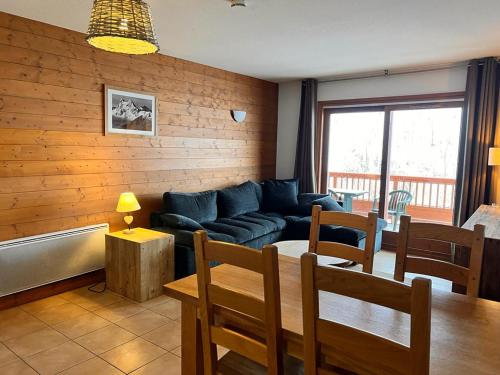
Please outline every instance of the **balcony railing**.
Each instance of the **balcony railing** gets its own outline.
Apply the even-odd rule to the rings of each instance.
[[[413,197],[412,201],[408,207],[407,212],[412,218],[424,221],[430,221],[447,223],[451,223],[455,196],[455,179],[427,177],[405,176],[394,175],[390,177],[390,182],[388,188],[388,192],[395,190],[405,190],[410,191]],[[368,191],[368,194],[357,198],[353,201],[353,211],[366,212],[371,210],[374,199],[378,197],[380,189],[380,175],[374,174],[351,173],[337,172],[329,172],[328,187],[362,190]]]

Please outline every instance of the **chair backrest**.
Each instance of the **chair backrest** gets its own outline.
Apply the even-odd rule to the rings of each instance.
[[[320,255],[336,257],[353,261],[363,265],[363,272],[372,273],[375,244],[375,240],[377,228],[377,220],[378,218],[376,213],[370,212],[367,217],[360,215],[344,212],[323,211],[320,205],[314,205],[312,211],[312,220],[310,229],[309,244],[309,251]],[[334,225],[347,227],[357,229],[366,232],[365,245],[364,250],[350,245],[335,242],[323,241],[319,240],[321,225]]]
[[[410,204],[411,201],[413,197],[411,193],[409,191],[403,190],[395,190],[389,193],[389,198],[388,209],[391,210],[398,211],[400,207],[403,211],[409,203]]]
[[[301,258],[302,295],[303,305],[304,367],[305,375],[320,374],[333,374],[331,365],[361,374],[401,374],[424,375],[429,374],[431,314],[431,281],[423,278],[414,279],[411,287],[404,284],[363,273],[338,268],[318,266],[316,254],[304,253]],[[346,325],[320,318],[319,290],[346,296],[406,313],[411,315],[410,340],[409,347],[386,338]]]
[[[205,373],[212,375],[217,372],[217,362],[216,345],[220,345],[267,367],[269,374],[281,374],[283,370],[282,356],[280,295],[278,257],[277,247],[270,245],[266,246],[260,251],[242,246],[216,241],[209,240],[206,231],[196,231],[194,237],[199,297],[199,303],[202,337]],[[239,293],[227,288],[212,283],[209,261],[221,262],[252,271],[263,275],[264,295],[264,301],[249,295]],[[262,323],[266,333],[266,342],[264,343],[224,326],[216,325],[215,314],[217,309],[228,310],[250,317],[255,321]]]
[[[403,215],[400,220],[400,224],[395,267],[394,280],[403,281],[406,272],[428,275],[446,279],[467,288],[467,295],[477,297],[479,289],[485,234],[485,226],[476,224],[473,231],[453,226],[440,224],[411,222],[411,216]],[[447,243],[468,248],[470,251],[469,268],[441,260],[409,255],[408,251],[412,244],[423,241]]]

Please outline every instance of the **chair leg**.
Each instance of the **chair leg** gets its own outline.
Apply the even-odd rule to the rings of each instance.
[[[393,217],[393,231],[396,231],[398,222],[399,220],[400,215],[398,214],[394,214]]]

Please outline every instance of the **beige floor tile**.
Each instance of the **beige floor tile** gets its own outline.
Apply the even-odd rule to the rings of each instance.
[[[229,349],[226,348],[219,345],[217,345],[217,353],[218,359],[220,359],[229,352]]]
[[[170,353],[167,353],[135,371],[131,374],[136,375],[157,375],[161,374],[176,375],[181,375],[181,359],[178,357]]]
[[[111,325],[75,339],[76,342],[95,354],[100,354],[132,340],[136,338],[137,336],[115,325]]]
[[[26,314],[22,309],[18,307],[13,307],[15,308],[10,308],[5,310],[1,310],[0,313],[0,322],[1,322],[8,319],[12,319],[19,316],[25,316]]]
[[[143,307],[150,309],[150,308],[159,304],[167,302],[167,301],[171,300],[171,298],[165,295],[161,295],[159,296],[144,302],[140,303],[139,304]]]
[[[89,290],[87,289],[92,285],[88,285],[83,287],[82,287],[57,295],[60,297],[67,300],[67,301],[72,302],[76,299],[78,299],[84,296],[90,295],[96,293]],[[94,288],[97,290],[101,290],[102,284],[100,283],[99,285]],[[105,293],[107,292],[106,290]]]
[[[145,339],[159,346],[168,351],[172,350],[181,345],[181,324],[175,321],[171,321],[166,324],[142,336]]]
[[[88,360],[94,356],[93,354],[72,341],[70,341],[61,345],[39,353],[25,359],[26,362],[39,373],[43,375],[48,374],[55,374]]]
[[[122,319],[129,317],[145,310],[145,308],[135,302],[124,300],[94,311],[94,313],[112,322],[116,322]]]
[[[23,358],[34,355],[35,354],[60,345],[69,340],[68,338],[52,328],[47,327],[41,330],[6,341],[5,344],[11,350],[19,356]]]
[[[11,363],[18,360],[20,359],[8,348],[4,345],[5,344],[0,343],[0,367]]]
[[[95,356],[94,358],[70,368],[60,373],[62,375],[119,375],[123,374],[123,373],[100,358]]]
[[[0,316],[0,341],[5,341],[10,339],[28,334],[47,327],[47,325],[38,319],[20,309],[11,309],[9,310],[5,310]]]
[[[68,320],[53,326],[57,330],[62,333],[69,338],[73,339],[86,334],[97,330],[111,324],[110,322],[90,312],[80,315],[75,318]]]
[[[53,296],[39,300],[20,306],[21,309],[29,313],[33,314],[41,311],[48,308],[61,305],[67,303],[67,301],[60,297],[56,295],[57,296]]]
[[[118,296],[112,293],[95,293],[91,292],[92,294],[83,297],[72,302],[88,310],[93,311],[118,302],[123,300],[123,297]]]
[[[160,314],[169,318],[173,320],[178,320],[181,316],[181,305],[180,301],[174,299],[170,299],[170,300],[164,303],[156,305],[150,308],[150,310]]]
[[[61,295],[61,297],[88,310],[92,311],[112,304],[123,300],[124,298],[112,292],[107,290],[101,293],[93,292],[88,290],[88,287],[83,287],[73,291],[67,292]]]
[[[13,362],[12,362],[5,366],[0,366],[0,374],[5,375],[37,375],[37,372],[35,371],[29,366],[26,363],[21,360],[17,360]]]
[[[141,338],[136,339],[131,341],[100,355],[105,360],[122,371],[128,373],[143,366],[166,353],[166,351],[155,345]]]
[[[170,351],[170,353],[171,353],[179,357],[179,359],[182,355],[182,346],[180,346]]]
[[[169,319],[159,314],[146,310],[142,312],[125,319],[119,320],[116,324],[125,329],[139,336],[144,334],[169,322]]]
[[[39,312],[33,313],[37,318],[50,325],[55,325],[64,321],[76,318],[80,315],[87,313],[88,311],[81,307],[72,303],[66,303],[61,305],[57,306],[50,307]]]

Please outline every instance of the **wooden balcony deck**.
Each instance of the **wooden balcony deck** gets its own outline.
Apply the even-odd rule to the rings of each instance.
[[[451,224],[453,216],[453,208],[455,196],[455,179],[427,177],[406,176],[392,175],[389,182],[388,192],[399,189],[410,191],[413,196],[413,200],[407,209],[407,214],[411,215],[413,220]],[[363,213],[369,212],[372,208],[374,199],[378,197],[380,189],[380,175],[374,174],[348,173],[340,172],[329,172],[329,176],[328,187],[365,190],[370,192],[364,196],[353,199],[353,211]]]

